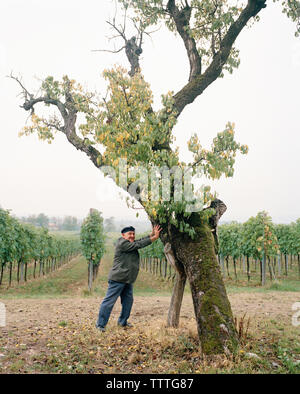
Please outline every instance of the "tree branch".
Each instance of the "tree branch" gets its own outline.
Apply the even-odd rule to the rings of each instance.
[[[79,137],[76,133],[76,127],[77,111],[73,102],[70,92],[66,91],[66,103],[62,103],[59,99],[55,99],[45,96],[34,98],[34,95],[30,94],[17,77],[10,76],[11,78],[17,81],[22,88],[24,94],[25,100],[22,106],[26,111],[30,111],[34,112],[34,106],[38,103],[50,104],[57,107],[63,119],[63,125],[60,127],[49,122],[44,121],[44,125],[45,124],[58,130],[64,133],[69,141],[76,149],[81,151],[87,154],[87,155],[98,169],[103,163],[102,160],[102,156],[99,151],[92,146],[85,143],[83,139]]]
[[[92,52],[99,52],[99,51],[103,52],[118,53],[126,47],[124,46],[122,47],[118,50],[113,51],[111,50],[92,50]]]
[[[218,253],[219,246],[217,230],[218,223],[221,217],[225,212],[227,208],[224,202],[218,199],[216,199],[211,202],[209,207],[203,210],[212,208],[215,209],[215,214],[209,218],[209,224],[213,233],[215,244],[215,251],[217,255]]]
[[[169,0],[167,6],[169,12],[175,23],[178,32],[182,38],[186,49],[189,60],[190,66],[190,70],[189,81],[193,80],[197,75],[201,74],[201,58],[198,52],[194,38],[191,37],[188,30],[190,29],[191,8],[186,1],[185,7],[179,10],[175,3],[175,0]]]
[[[117,53],[124,49],[128,60],[131,66],[131,69],[128,75],[133,76],[140,68],[139,61],[139,57],[142,52],[142,39],[144,31],[138,28],[134,21],[134,25],[138,33],[137,36],[138,37],[134,36],[129,39],[128,40],[125,34],[126,22],[126,14],[125,12],[124,21],[124,25],[121,31],[116,25],[115,19],[114,17],[113,22],[107,21],[107,22],[113,29],[117,31],[118,35],[124,40],[125,44],[120,49],[115,51],[103,50],[93,50],[96,51],[104,51],[108,52]]]
[[[23,95],[24,95],[25,101],[28,97],[32,99],[33,97],[34,96],[30,94],[27,90],[22,83],[19,78],[15,77],[12,73],[8,76],[6,77],[13,79],[21,86]]]
[[[261,9],[266,7],[265,0],[248,0],[248,4],[243,10],[237,19],[230,27],[220,43],[220,49],[215,55],[211,63],[204,73],[200,75],[197,75],[191,80],[174,96],[175,102],[175,107],[177,111],[177,116],[179,116],[185,107],[187,105],[191,103],[214,81],[218,78],[222,71],[222,69],[228,58],[233,45],[236,39],[251,17],[255,16]],[[174,2],[170,0],[169,3]]]
[[[43,124],[49,127],[54,128],[59,131],[60,131],[66,135],[67,139],[76,149],[86,153],[86,154],[97,168],[100,168],[104,164],[102,154],[88,142],[91,142],[86,138],[83,139],[78,136],[76,132],[76,122],[78,110],[76,109],[71,92],[67,87],[65,94],[66,101],[64,104],[59,100],[44,96],[33,98],[34,96],[27,91],[18,78],[14,77],[12,78],[17,81],[22,88],[24,95],[26,95],[25,102],[21,107],[28,111],[34,112],[34,106],[38,103],[50,104],[57,107],[63,119],[63,126],[58,124],[59,120],[57,118],[54,124],[51,118],[49,121],[42,119]],[[125,190],[130,194],[143,206],[143,202],[140,197],[135,195],[135,193],[129,190],[131,183],[126,186]]]

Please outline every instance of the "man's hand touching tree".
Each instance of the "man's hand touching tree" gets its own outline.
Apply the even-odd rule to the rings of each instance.
[[[160,232],[162,229],[159,225],[155,225],[152,230],[152,233],[150,234],[150,238],[152,242],[153,242],[159,238]]]

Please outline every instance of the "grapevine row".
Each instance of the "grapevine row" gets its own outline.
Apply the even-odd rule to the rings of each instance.
[[[57,269],[61,266],[80,253],[80,244],[79,239],[68,239],[64,237],[52,236],[47,229],[43,228],[39,229],[29,224],[21,223],[18,220],[11,216],[9,210],[0,209],[0,286],[7,282],[10,287],[14,281],[21,282],[25,282],[29,279],[44,275]],[[6,273],[8,278],[5,280]]]
[[[84,220],[81,227],[80,235],[81,247],[82,253],[86,260],[88,264],[88,286],[90,292],[92,289],[92,285],[97,276],[99,267],[102,257],[106,251],[105,244],[105,239],[102,213],[95,209],[91,208],[88,216]]]
[[[244,223],[233,222],[224,224],[218,227],[218,259],[223,277],[236,280],[240,279],[244,279],[249,282],[253,278],[264,285],[266,282],[268,272],[271,281],[279,278],[288,276],[300,279],[300,218],[295,222],[288,224],[274,224],[267,212],[263,211],[257,214],[256,217],[252,217]],[[167,279],[174,279],[176,274],[174,268],[166,261],[162,243],[159,239],[158,241],[139,251],[141,259],[141,268],[149,272]]]

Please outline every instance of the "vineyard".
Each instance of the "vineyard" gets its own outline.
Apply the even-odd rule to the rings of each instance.
[[[249,283],[265,285],[268,277],[271,282],[283,278],[288,278],[294,280],[300,279],[300,218],[295,223],[287,224],[274,224],[266,212],[263,211],[258,213],[256,217],[252,217],[244,223],[233,222],[218,226],[218,259],[222,275],[225,281],[230,280]],[[175,268],[168,263],[165,257],[163,243],[159,240],[158,241],[141,250],[140,251],[142,269],[156,276],[160,276],[164,279],[174,281],[176,274]]]
[[[297,250],[295,246],[297,239],[298,223],[273,226],[263,214],[249,221],[257,224],[257,233],[251,232],[257,248],[247,255],[242,254],[246,246],[243,236],[248,225],[233,223],[221,225],[218,229],[220,270],[223,274],[236,322],[242,323],[246,311],[250,324],[249,333],[242,332],[240,352],[234,362],[222,356],[212,364],[204,362],[199,356],[199,343],[196,329],[191,295],[188,288],[183,300],[180,325],[177,329],[166,327],[166,316],[176,272],[166,259],[162,242],[158,240],[147,247],[139,250],[141,270],[135,285],[135,300],[132,316],[133,330],[127,332],[117,326],[116,320],[120,312],[120,302],[115,306],[108,327],[108,332],[100,336],[94,327],[100,300],[105,294],[108,274],[114,255],[114,244],[120,233],[103,233],[103,221],[99,212],[93,210],[83,223],[81,234],[72,240],[65,237],[52,236],[44,229],[30,228],[38,238],[33,237],[26,243],[21,237],[21,229],[29,229],[11,217],[7,211],[1,211],[1,241],[2,293],[7,310],[7,326],[2,328],[0,339],[0,372],[27,373],[163,373],[275,373],[299,373],[299,351],[298,328],[291,325],[291,307],[299,295],[299,285],[291,291],[282,292],[280,288],[263,286],[252,292],[249,286],[261,285],[261,269],[265,257],[266,263],[270,262],[272,283],[276,285],[275,279],[298,280],[299,270]],[[60,240],[61,249],[55,254],[52,247]],[[16,285],[9,288],[9,267],[12,265],[11,283]],[[268,246],[270,238],[274,244],[274,255]],[[8,245],[14,246],[20,254],[13,254]],[[28,279],[36,277],[35,281],[25,283],[26,274]],[[249,358],[247,354],[256,354],[257,358]],[[136,234],[136,239],[148,234]],[[235,254],[238,243],[240,252]],[[7,249],[5,256],[3,252],[4,245]],[[11,236],[9,245],[7,234]],[[62,269],[51,273],[63,265]],[[241,290],[245,282],[247,287]]]
[[[42,228],[40,229],[28,224],[22,224],[17,219],[13,218],[7,210],[0,209],[0,286],[6,286],[10,287],[13,283],[25,282],[30,279],[43,276],[58,269],[80,253],[81,247],[78,239],[69,239],[64,236],[54,236],[49,233],[48,229]]]
[[[94,209],[90,209],[90,213],[83,223],[81,227],[80,237],[81,243],[81,251],[88,263],[88,283],[89,291],[93,290],[92,289],[92,285],[97,276],[101,260],[105,251],[105,238],[103,226],[103,219],[100,212]]]
[[[97,275],[102,256],[105,252],[105,236],[103,230],[103,219],[98,211],[92,210],[82,225],[80,237],[72,239],[65,236],[49,234],[48,230],[44,228],[40,229],[28,224],[21,223],[10,215],[8,211],[0,209],[0,286],[10,286],[14,283],[25,282],[29,279],[43,276],[57,269],[74,257],[82,253],[88,262],[88,286],[90,291]],[[271,283],[282,278],[296,280],[300,279],[300,219],[290,224],[274,224],[265,211],[258,213],[256,217],[252,217],[244,223],[232,222],[218,226],[218,259],[222,275],[224,280],[256,285],[265,285],[268,277]],[[174,282],[176,275],[176,270],[166,259],[163,244],[160,239],[139,251],[141,269],[150,274],[168,281]],[[145,233],[138,237],[149,235]]]

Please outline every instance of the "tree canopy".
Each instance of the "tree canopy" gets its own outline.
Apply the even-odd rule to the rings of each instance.
[[[179,147],[171,148],[175,140],[172,131],[181,113],[187,105],[191,103],[217,78],[224,76],[224,71],[232,72],[239,64],[239,52],[235,45],[235,40],[244,28],[259,20],[259,12],[266,7],[266,0],[249,0],[244,4],[238,1],[202,0],[181,1],[169,0],[154,0],[148,1],[119,0],[125,15],[123,26],[119,26],[115,19],[110,23],[124,43],[124,48],[131,67],[130,71],[118,66],[102,71],[108,86],[106,94],[86,91],[81,84],[66,75],[59,81],[50,76],[45,79],[36,95],[30,93],[19,79],[14,77],[22,88],[24,99],[23,108],[31,113],[31,124],[24,127],[20,135],[34,133],[51,144],[57,131],[64,133],[71,144],[88,155],[94,164],[132,196],[132,205],[136,199],[145,210],[149,217],[163,224],[168,222],[193,237],[195,232],[188,219],[192,212],[197,212],[206,218],[215,211],[204,209],[216,196],[207,185],[196,191],[190,181],[196,176],[203,176],[209,179],[218,179],[223,175],[227,177],[233,177],[236,153],[246,154],[249,146],[238,143],[234,138],[235,123],[229,122],[212,140],[211,149],[204,149],[197,134],[193,134],[188,142],[188,148],[193,154],[193,162],[187,163],[179,161]],[[149,34],[148,29],[156,27],[160,23],[164,23],[171,32],[180,36],[184,43],[190,67],[188,82],[177,92],[170,91],[161,95],[161,108],[153,110],[153,95],[149,83],[145,80],[139,65],[139,60],[145,35]],[[295,35],[299,35],[299,3],[294,0],[282,2],[283,11],[292,21],[297,22]],[[40,103],[55,109],[52,115],[38,115],[35,106]],[[129,39],[126,34],[126,19],[130,19],[138,33]],[[120,166],[126,162],[127,183],[122,183]],[[190,185],[184,196],[178,184]],[[164,169],[171,169],[167,183],[163,175]],[[170,190],[163,196],[163,188]]]

